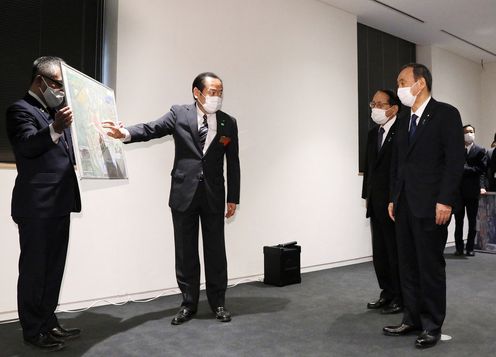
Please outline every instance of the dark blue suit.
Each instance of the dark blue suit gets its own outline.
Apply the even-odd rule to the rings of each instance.
[[[449,221],[446,225],[435,225],[436,203],[452,206],[454,213],[461,203],[459,193],[464,161],[464,145],[462,123],[458,110],[449,104],[438,102],[431,98],[422,114],[413,138],[409,139],[410,110],[403,111],[397,121],[398,126],[393,151],[391,170],[391,200],[394,204],[400,275],[404,306],[403,323],[434,333],[440,332],[446,313],[446,284],[444,252],[447,237]]]
[[[176,277],[183,296],[183,305],[195,311],[198,303],[200,282],[200,269],[198,251],[199,220],[201,220],[204,251],[207,296],[212,309],[224,305],[225,293],[227,286],[227,265],[224,238],[224,214],[226,199],[224,183],[224,158],[226,159],[227,173],[227,203],[239,203],[240,185],[240,170],[238,152],[238,131],[235,119],[221,111],[216,112],[217,126],[217,133],[204,155],[200,144],[196,104],[190,105],[175,105],[165,115],[153,122],[127,127],[131,135],[131,142],[144,141],[169,135],[173,135],[175,146],[175,154],[169,202],[173,217],[176,257]]]
[[[53,143],[48,126],[54,119],[35,98],[28,94],[24,98],[11,105],[7,110],[7,132],[15,155],[18,174],[13,188],[11,214],[19,229],[21,251],[19,265],[18,298],[18,312],[24,335],[28,337],[32,337],[56,327],[58,323],[54,313],[56,308],[64,269],[69,235],[70,212],[79,212],[81,208],[80,194],[74,169],[74,159],[70,132],[67,128],[57,144]]]
[[[485,176],[487,168],[487,163],[486,150],[478,145],[474,144],[466,157],[461,185],[461,192],[462,204],[455,214],[455,220],[456,224],[455,235],[456,250],[460,253],[464,252],[463,231],[465,211],[466,208],[469,225],[466,248],[467,253],[474,251],[474,245],[476,233],[476,222],[479,200],[480,190],[486,186],[485,181]]]

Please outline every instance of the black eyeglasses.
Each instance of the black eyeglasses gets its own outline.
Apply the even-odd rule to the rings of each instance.
[[[64,83],[62,81],[56,80],[50,77],[43,75],[41,75],[42,77],[47,79],[54,83],[59,87],[61,88],[64,87]]]
[[[369,107],[373,109],[373,108],[384,109],[385,106],[392,106],[388,103],[383,103],[371,101],[369,104]]]

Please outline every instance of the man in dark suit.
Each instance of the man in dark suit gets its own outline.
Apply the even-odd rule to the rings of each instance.
[[[198,249],[199,220],[201,223],[204,250],[207,297],[209,304],[219,321],[226,322],[231,321],[231,314],[225,307],[225,294],[227,286],[227,264],[224,237],[224,213],[226,202],[223,167],[225,156],[227,165],[227,209],[226,218],[233,216],[239,202],[240,184],[240,170],[238,152],[238,132],[236,120],[220,110],[222,102],[223,86],[221,79],[213,73],[207,72],[199,74],[195,79],[192,86],[195,103],[188,105],[174,105],[169,112],[155,121],[123,128],[107,123],[103,125],[110,130],[108,134],[125,142],[138,142],[172,135],[175,143],[175,154],[169,203],[173,218],[176,260],[176,276],[183,300],[181,308],[172,321],[172,325],[178,325],[190,320],[197,310],[200,284],[200,269]]]
[[[496,148],[496,135],[495,133],[493,144],[492,142],[491,147],[487,152],[487,190],[492,192],[496,192],[496,156],[495,152]]]
[[[80,333],[80,329],[65,329],[60,326],[54,313],[57,306],[60,288],[64,270],[68,243],[71,212],[79,212],[81,208],[79,188],[74,170],[74,155],[72,149],[72,142],[69,128],[72,122],[73,116],[70,107],[62,107],[64,96],[60,64],[62,60],[56,57],[40,57],[33,63],[32,82],[29,90],[24,98],[13,103],[7,110],[7,131],[15,156],[18,173],[12,195],[12,216],[19,228],[20,248],[18,291],[18,311],[24,339],[29,345],[48,350],[64,348],[64,339],[77,337]]]
[[[376,125],[368,132],[367,147],[362,194],[362,198],[366,199],[367,211],[366,215],[370,220],[372,238],[373,262],[381,293],[379,299],[367,304],[368,309],[382,309],[380,313],[387,314],[402,312],[402,304],[401,291],[398,268],[398,257],[394,222],[389,218],[388,211],[390,180],[390,170],[393,141],[396,131],[396,115],[401,104],[395,93],[389,90],[379,90],[375,94],[370,104],[372,111],[372,118]]]
[[[479,202],[479,195],[485,193],[485,177],[487,166],[486,150],[475,144],[475,128],[471,125],[465,125],[463,128],[464,132],[465,148],[465,162],[461,187],[461,205],[455,213],[455,221],[456,225],[455,232],[455,236],[456,250],[454,254],[457,256],[462,256],[464,251],[463,231],[465,212],[466,208],[469,226],[466,247],[466,256],[474,256],[474,245],[476,233],[476,221]]]
[[[422,64],[408,64],[401,69],[397,80],[399,88],[398,95],[403,105],[411,108],[398,117],[396,138],[393,150],[391,177],[391,201],[388,208],[391,218],[395,220],[398,247],[400,276],[403,296],[404,311],[402,323],[397,326],[386,326],[383,330],[384,334],[391,336],[400,336],[416,331],[421,331],[414,344],[418,348],[432,347],[439,341],[446,312],[446,281],[444,252],[451,215],[459,205],[459,189],[464,166],[463,133],[460,115],[457,109],[449,104],[438,102],[431,97],[432,77],[430,71]]]

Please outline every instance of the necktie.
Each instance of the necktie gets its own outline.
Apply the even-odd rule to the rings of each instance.
[[[409,138],[410,142],[411,142],[415,134],[417,127],[417,123],[416,121],[418,117],[416,114],[412,114],[410,123]]]
[[[200,146],[203,151],[205,144],[206,141],[208,130],[207,114],[203,115],[203,122],[199,129],[199,132]]]
[[[385,129],[382,127],[380,127],[378,131],[378,150],[379,152],[382,146],[383,138],[384,132],[385,134]]]

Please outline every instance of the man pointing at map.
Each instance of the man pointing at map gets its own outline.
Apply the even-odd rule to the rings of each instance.
[[[236,119],[221,111],[223,95],[223,82],[215,73],[206,72],[198,75],[193,81],[192,90],[196,102],[189,105],[174,105],[163,117],[151,122],[122,128],[109,122],[104,127],[110,129],[109,135],[129,143],[151,140],[172,134],[175,144],[175,155],[169,203],[172,211],[174,230],[176,265],[176,277],[183,299],[181,307],[171,323],[175,325],[179,325],[191,319],[197,311],[200,285],[200,266],[198,252],[199,221],[201,223],[205,261],[206,289],[209,304],[217,319],[222,322],[229,322],[232,316],[225,306],[225,294],[227,286],[227,264],[224,237],[224,213],[227,202],[226,218],[233,216],[239,203],[240,183],[240,170],[238,154],[238,132]],[[227,201],[224,185],[224,156],[227,164]]]

